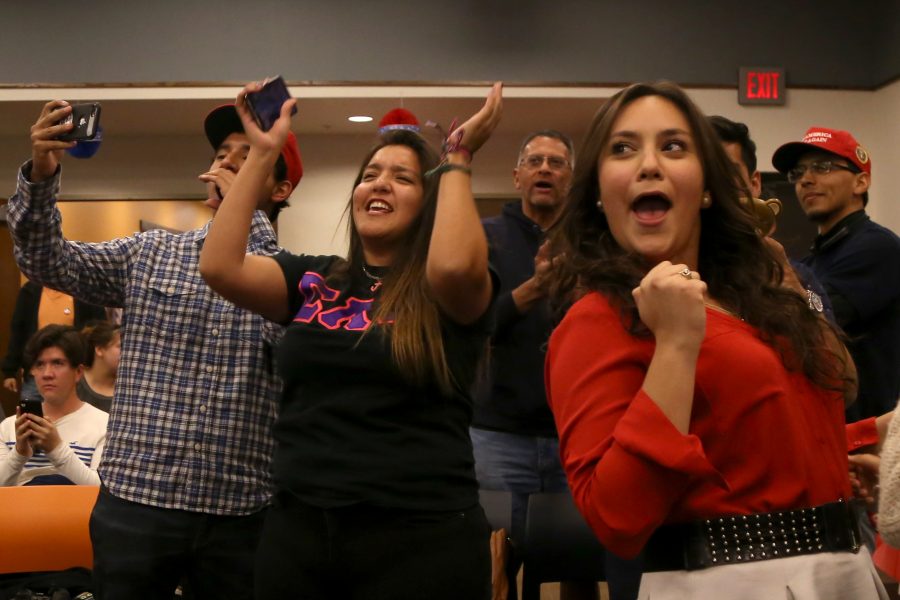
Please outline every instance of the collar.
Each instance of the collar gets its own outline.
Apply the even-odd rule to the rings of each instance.
[[[527,216],[522,209],[522,199],[504,204],[502,211],[503,215],[513,219],[518,222],[523,226],[533,231],[539,235],[544,233],[540,226]]]
[[[248,240],[248,250],[251,251],[262,249],[270,242],[276,239],[276,237],[273,226],[264,212],[259,209],[253,212]],[[212,222],[212,219],[202,227],[186,234],[194,237],[193,241],[200,247],[202,247]]]
[[[814,255],[823,252],[862,227],[870,220],[863,208],[848,215],[836,223],[827,233],[819,235],[815,238],[810,250]]]

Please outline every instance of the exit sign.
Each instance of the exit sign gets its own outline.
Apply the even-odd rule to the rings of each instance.
[[[786,91],[784,70],[779,68],[742,67],[739,72],[739,104],[746,105],[784,105],[786,101]]]

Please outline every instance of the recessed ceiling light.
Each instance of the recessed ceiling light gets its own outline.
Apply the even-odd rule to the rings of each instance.
[[[348,120],[355,123],[363,123],[370,122],[374,119],[371,116],[359,115],[356,116],[352,116],[348,117]]]

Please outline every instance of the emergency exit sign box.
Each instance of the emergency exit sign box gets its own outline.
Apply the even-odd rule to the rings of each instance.
[[[785,69],[766,67],[741,67],[739,71],[739,105],[784,105],[786,102]]]

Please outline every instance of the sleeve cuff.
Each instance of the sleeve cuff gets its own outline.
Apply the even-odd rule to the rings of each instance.
[[[629,453],[660,466],[689,476],[706,480],[726,490],[730,490],[730,486],[722,475],[707,459],[700,440],[695,434],[684,435],[679,432],[654,402],[644,391],[640,390],[627,411],[615,428],[614,437],[617,443]]]
[[[847,451],[852,452],[864,447],[878,444],[879,440],[875,417],[871,417],[863,420],[852,423],[846,424]]]
[[[18,172],[18,186],[20,190],[28,192],[29,198],[39,198],[56,197],[59,187],[61,172],[61,164],[57,166],[55,173],[51,177],[39,182],[34,182],[30,180],[32,168],[32,160],[24,162]]]

